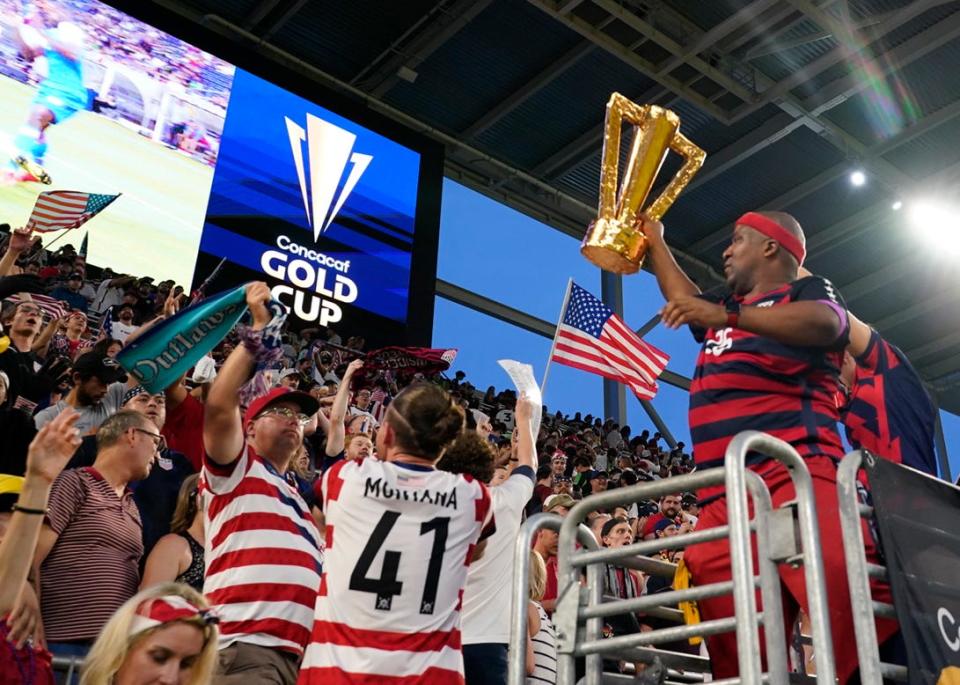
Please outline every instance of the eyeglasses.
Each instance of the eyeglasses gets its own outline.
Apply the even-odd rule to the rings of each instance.
[[[165,438],[162,435],[153,433],[147,430],[139,428],[134,428],[135,431],[148,435],[155,441],[155,449],[157,453],[164,451],[167,447]]]
[[[17,308],[17,312],[20,313],[39,315],[42,314],[42,310],[40,308],[33,305],[28,305],[22,304]]]
[[[269,416],[273,416],[285,419],[286,420],[295,420],[302,426],[306,425],[310,421],[310,417],[305,414],[293,410],[286,407],[276,407],[274,408],[270,408],[264,411],[259,415],[260,417]]]

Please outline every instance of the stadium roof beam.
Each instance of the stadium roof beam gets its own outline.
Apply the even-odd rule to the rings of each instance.
[[[441,279],[436,280],[436,293],[443,298],[492,317],[504,322],[550,339],[554,337],[557,325],[508,306]],[[690,379],[669,370],[664,370],[659,379],[666,383],[689,391]]]
[[[928,365],[919,364],[915,361],[931,356],[944,351],[955,345],[960,344],[960,331],[955,331],[949,334],[904,351],[923,375],[933,380],[949,374],[960,368],[960,357],[953,355],[944,360]]]
[[[418,66],[490,5],[493,0],[455,0],[448,6],[439,4],[407,31],[385,51],[351,80],[351,84],[362,84],[371,95],[378,97],[385,95],[399,80],[398,74],[403,67],[415,73]]]
[[[549,178],[555,178],[562,175],[582,162],[591,155],[599,152],[599,146],[603,139],[604,123],[602,121],[590,129],[581,134],[567,145],[537,164],[531,171],[534,176]],[[665,87],[659,85],[649,89],[633,100],[640,102],[655,102],[667,96],[671,96],[662,104],[667,107],[680,97],[674,95]]]
[[[756,92],[698,56],[698,51],[688,50],[682,45],[637,15],[613,0],[593,0],[594,4],[642,35],[658,44],[674,56],[667,59],[668,64],[676,63],[671,69],[686,63],[693,67],[702,74],[745,102],[753,102]],[[660,68],[657,64],[655,73],[659,76],[668,76],[668,70]],[[686,19],[671,11],[669,15],[680,23]],[[729,113],[725,112],[720,118],[723,122],[729,118]],[[666,12],[668,8],[665,6],[658,11]]]
[[[731,122],[736,121],[785,96],[795,88],[852,55],[864,50],[870,44],[861,41],[839,21],[824,19],[830,16],[808,0],[788,0],[794,6],[823,27],[833,31],[840,44],[828,52],[762,91],[756,100],[743,106],[732,114]],[[898,28],[911,19],[938,5],[943,4],[944,0],[917,0],[894,13],[871,31],[871,42]],[[860,47],[851,47],[852,42]]]
[[[744,55],[744,59],[751,60],[766,56],[773,55],[834,37],[834,33],[829,30],[822,30],[814,33],[805,35],[792,40],[780,42],[767,42],[761,43],[747,51]],[[888,11],[860,21],[853,26],[854,30],[861,30],[869,28],[881,23],[893,15],[894,11]],[[803,19],[808,18],[803,15]]]
[[[266,41],[270,40],[280,29],[284,25],[298,13],[302,7],[306,4],[307,0],[294,0],[274,19],[265,23],[259,32],[260,37]]]
[[[669,72],[683,64],[689,59],[717,43],[732,33],[745,23],[749,22],[775,6],[780,0],[755,0],[748,5],[735,12],[728,17],[705,32],[690,45],[685,47],[677,54],[673,55],[658,69],[662,72]]]
[[[904,277],[922,267],[919,260],[915,261],[904,259],[887,265],[847,284],[839,286],[840,292],[848,304],[877,290],[889,283]]]
[[[252,30],[269,14],[279,6],[282,0],[261,0],[248,14],[243,23],[243,27],[247,30]]]
[[[922,299],[914,304],[875,321],[869,323],[878,330],[888,330],[919,317],[938,310],[956,301],[956,294],[949,290],[945,290],[932,297]]]
[[[598,29],[597,26],[575,15],[564,15],[559,13],[555,0],[527,0],[532,4],[608,52],[617,57],[644,75],[696,105],[709,114],[721,120],[726,120],[728,114],[708,98],[688,88],[686,84],[667,74],[658,73],[657,65],[645,59],[631,50],[630,46],[625,45]],[[615,5],[611,8],[617,13],[609,12],[615,16],[621,13],[622,8]],[[626,11],[638,21],[643,21]]]
[[[960,34],[960,13],[956,13],[904,42],[896,47],[868,61],[866,67],[872,75],[885,76],[897,69],[901,69],[954,39]],[[869,87],[872,81],[858,76],[858,72],[852,72],[831,82],[803,101],[803,107],[820,114],[839,105],[855,94]]]
[[[872,225],[874,221],[890,214],[889,199],[865,208],[827,227],[823,230],[812,234],[807,241],[807,260],[814,260],[831,250],[836,248],[854,237],[863,226]]]
[[[556,325],[484,296],[441,279],[436,280],[436,294],[446,299],[525,330],[549,338],[553,338],[555,331]]]
[[[803,125],[802,119],[796,119],[786,112],[780,112],[747,134],[717,152],[708,154],[704,165],[687,186],[684,192],[689,192],[705,184],[750,157],[757,152],[776,142]]]
[[[739,30],[734,32],[728,40],[723,41],[721,48],[727,52],[731,53],[755,38],[759,38],[758,45],[763,45],[776,40],[776,36],[792,28],[795,24],[804,19],[794,8],[785,3],[776,5],[770,12],[758,17],[750,18],[748,25]],[[795,19],[782,26],[776,26],[782,21],[786,19],[792,15],[798,15]]]
[[[529,0],[562,23],[586,36],[622,60],[696,104],[722,122],[729,123],[731,119],[729,112],[716,113],[717,108],[708,100],[709,107],[704,108],[702,95],[697,94],[693,100],[689,96],[691,91],[683,84],[671,84],[674,79],[668,75],[650,71],[650,65],[630,49],[576,16],[562,16],[557,13],[551,0]],[[862,159],[866,157],[866,148],[858,139],[839,126],[808,111],[793,96],[787,96],[774,104],[818,133],[822,134],[836,147],[847,155],[853,155]],[[683,47],[636,15],[610,0],[594,0],[595,4],[665,49],[676,54],[682,52]],[[728,92],[748,103],[756,101],[755,93],[747,92],[743,86],[696,55],[684,60],[707,78],[726,88]],[[894,188],[906,185],[910,178],[879,157],[864,163],[872,175]],[[663,9],[680,23],[690,22],[664,5]],[[758,81],[770,81],[756,71]],[[755,151],[764,147],[758,144]],[[920,0],[921,3],[934,0]],[[777,139],[771,136],[770,142]]]
[[[885,183],[893,189],[898,189],[909,185],[911,179],[894,166],[879,157],[868,158],[866,147],[854,136],[836,124],[819,116],[822,112],[810,111],[792,96],[787,95],[775,104],[792,116],[800,118],[813,130],[822,134],[836,147],[846,154],[858,157],[874,176]],[[933,6],[940,4],[944,0],[919,0],[908,7],[896,12],[893,16],[883,23],[875,38],[889,31]],[[674,51],[674,45],[670,39],[655,31],[649,36],[666,49]],[[714,79],[713,72],[702,70],[703,61],[697,57],[686,61],[709,77]],[[631,18],[630,25],[638,30],[643,21],[634,15],[627,12]],[[805,7],[818,8],[807,0],[795,0],[804,3]],[[760,74],[757,82],[761,84],[770,80]],[[611,4],[613,0],[596,0],[601,3]],[[741,96],[736,90],[729,90],[735,95]],[[757,145],[755,150],[763,149],[763,145]],[[768,143],[775,141],[777,137],[771,137]],[[727,85],[723,82],[716,81],[722,85]]]
[[[532,79],[512,94],[501,101],[497,106],[490,110],[461,132],[461,136],[465,139],[471,139],[494,125],[587,55],[596,49],[595,45],[589,41],[583,41],[552,62],[550,67],[541,71]]]
[[[844,162],[824,170],[817,175],[762,205],[759,209],[781,210],[793,204],[801,199],[827,185],[844,174],[849,170],[849,164]],[[702,254],[711,250],[719,244],[730,239],[734,224],[728,224],[688,246],[687,250],[694,254]]]
[[[752,16],[760,15],[778,0],[758,0],[752,4],[738,11],[702,35],[690,46],[683,49],[679,55],[671,56],[664,64],[657,67],[657,72],[663,74],[668,73],[685,62],[687,58],[704,50],[734,31]],[[602,137],[603,126],[601,125],[582,135],[570,145],[539,164],[533,171],[534,175],[558,176],[575,167],[594,152]],[[659,86],[638,97],[637,102],[649,102],[670,93],[668,89]],[[710,170],[701,170],[697,177],[702,176]],[[564,166],[572,159],[577,160],[568,166]],[[707,161],[708,165],[712,164],[710,155]],[[674,96],[671,101],[675,101],[679,96]],[[563,169],[558,174],[557,169]]]
[[[957,101],[925,117],[912,126],[903,130],[896,135],[868,149],[861,162],[878,158],[892,151],[914,139],[960,116],[960,101]],[[825,170],[811,179],[770,201],[763,204],[762,208],[780,211],[825,186],[846,173],[850,167],[850,161],[844,160]],[[693,254],[702,254],[730,237],[734,225],[730,224],[719,229],[690,245],[687,250]],[[918,186],[926,186],[930,179],[939,180],[950,173],[949,168],[919,183],[911,179],[906,187],[894,188],[902,193],[906,193]],[[696,187],[697,177],[688,187]],[[831,234],[824,233],[825,238]],[[811,242],[818,241],[814,237]]]

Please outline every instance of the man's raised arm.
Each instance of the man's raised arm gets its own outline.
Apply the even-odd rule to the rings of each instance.
[[[204,410],[203,441],[207,456],[216,463],[227,464],[235,460],[243,447],[244,435],[239,405],[239,391],[251,376],[256,363],[255,351],[250,351],[244,343],[237,345],[224,363],[209,391]],[[262,282],[255,282],[246,286],[246,301],[253,318],[252,331],[260,331],[270,322],[271,316],[266,306],[271,297],[269,288]]]
[[[700,290],[679,266],[664,239],[664,228],[661,222],[648,219],[641,216],[638,220],[639,228],[649,240],[647,256],[650,265],[662,294],[667,301],[699,294]]]
[[[525,393],[521,393],[517,401],[515,413],[517,441],[516,452],[518,460],[518,466],[529,466],[535,473],[537,466],[537,456],[535,438],[533,434],[532,418],[533,404]]]
[[[349,363],[332,405],[329,420],[330,427],[327,436],[325,452],[328,457],[335,457],[343,451],[345,440],[345,420],[352,376],[358,370],[363,367],[363,361],[358,358]]]

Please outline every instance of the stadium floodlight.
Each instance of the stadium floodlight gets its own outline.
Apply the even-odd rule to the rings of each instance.
[[[903,203],[900,199],[896,200],[892,203],[891,208],[894,211],[898,211],[903,207]]]
[[[911,226],[920,237],[940,252],[951,255],[960,254],[960,209],[930,200],[922,199],[910,202],[908,215]]]
[[[851,172],[849,179],[851,184],[855,187],[861,187],[865,185],[867,178],[865,172],[859,169],[858,169]]]

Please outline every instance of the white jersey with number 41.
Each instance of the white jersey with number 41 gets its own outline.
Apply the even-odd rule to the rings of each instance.
[[[469,562],[478,542],[495,532],[490,496],[484,485],[469,477],[418,466],[370,459],[339,462],[323,475],[321,497],[326,520],[326,550],[311,642],[304,657],[299,682],[332,685],[372,682],[371,675],[379,682],[408,682],[412,676],[420,685],[455,685],[463,682],[460,624],[460,611]]]

